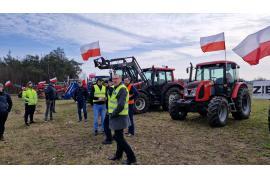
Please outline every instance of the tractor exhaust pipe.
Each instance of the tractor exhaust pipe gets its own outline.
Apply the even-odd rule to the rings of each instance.
[[[190,61],[190,70],[189,74],[190,72],[189,77],[189,82],[193,81],[192,80],[193,69],[193,65]],[[188,67],[187,69],[187,74],[188,72]]]

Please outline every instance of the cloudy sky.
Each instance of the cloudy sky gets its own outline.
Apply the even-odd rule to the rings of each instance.
[[[230,50],[243,40],[246,36],[270,25],[270,14],[0,14],[0,57],[5,56],[10,49],[13,56],[23,57],[27,54],[36,54],[41,55],[49,52],[58,47],[64,48],[67,56],[75,59],[79,62],[83,62],[80,53],[80,46],[89,43],[99,40],[102,54],[105,58],[113,58],[127,56],[135,56],[143,68],[154,65],[158,66],[167,65],[176,69],[175,73],[177,78],[188,78],[185,69],[191,62],[195,64],[202,62],[224,59],[224,51],[220,51],[209,53],[202,53],[199,42],[200,37],[216,34],[221,32],[225,32],[226,45],[227,49],[227,59],[235,61],[241,66],[240,77],[250,80],[259,77],[264,77],[270,79],[270,57],[263,58],[258,66],[250,66]],[[89,61],[84,63],[83,68],[84,73],[95,73],[101,75],[107,73],[94,68],[91,58]]]

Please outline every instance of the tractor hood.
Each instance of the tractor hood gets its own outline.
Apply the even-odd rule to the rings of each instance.
[[[194,81],[192,82],[191,82],[187,84],[186,84],[185,88],[190,89],[192,89],[198,87],[198,86],[200,82],[201,81]]]
[[[188,83],[185,87],[184,93],[184,97],[195,97],[197,93],[201,90],[200,89],[204,88],[203,89],[208,86],[214,83],[210,80],[205,80],[203,81],[196,81]]]

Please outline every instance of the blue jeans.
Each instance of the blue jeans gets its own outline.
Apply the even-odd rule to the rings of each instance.
[[[99,105],[100,104],[95,104],[93,105],[94,119],[94,131],[97,130],[98,130],[98,117],[101,116],[102,129],[104,129],[104,121],[106,113],[106,106],[105,104]]]
[[[82,119],[81,111],[83,108],[84,117],[86,121],[87,119],[87,115],[86,102],[78,102],[77,105],[79,120],[80,122]]]

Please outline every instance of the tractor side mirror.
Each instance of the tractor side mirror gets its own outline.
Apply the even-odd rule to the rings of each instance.
[[[189,74],[189,68],[186,68],[186,73]]]

